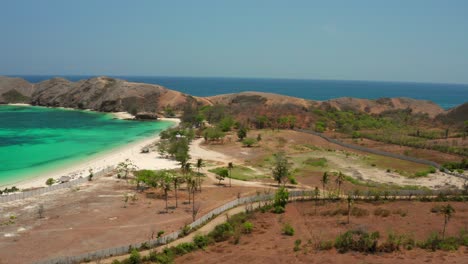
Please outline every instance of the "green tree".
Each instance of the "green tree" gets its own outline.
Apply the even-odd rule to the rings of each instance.
[[[171,180],[174,188],[176,204],[175,207],[178,208],[178,194],[177,192],[181,182],[183,181],[183,179],[180,175],[176,174],[168,173],[168,176],[171,177]]]
[[[284,209],[288,201],[289,197],[289,193],[287,189],[283,186],[282,186],[276,191],[274,201],[274,207],[281,207]]]
[[[247,136],[247,128],[246,128],[243,126],[242,126],[238,129],[237,134],[237,136],[241,142],[244,138],[248,137]]]
[[[232,187],[231,182],[232,174],[232,170],[234,167],[233,163],[231,162],[228,163],[229,177],[229,187]]]
[[[169,172],[164,170],[163,171],[159,171],[158,180],[159,180],[158,185],[163,191],[164,193],[166,208],[166,214],[168,211],[168,193],[171,189],[172,182],[172,178]]]
[[[442,239],[446,238],[445,237],[445,233],[447,224],[451,218],[453,214],[454,212],[455,214],[455,209],[449,204],[446,205],[441,207],[440,213],[444,215],[444,226],[443,228]]]
[[[285,184],[286,180],[290,173],[289,168],[289,164],[287,159],[284,153],[280,152],[274,155],[274,166],[272,170],[272,172],[274,180],[278,182],[278,184],[282,184],[281,183]]]
[[[139,190],[140,188],[140,183],[145,183],[150,186],[152,185],[147,183],[155,176],[155,172],[151,170],[140,170],[134,172],[135,176],[136,189]]]
[[[329,177],[328,172],[324,172],[321,180],[323,188],[323,193],[325,193],[325,190],[326,186],[329,182]]]
[[[341,193],[341,186],[345,180],[345,178],[344,174],[340,171],[339,170],[337,177],[335,181],[338,186],[338,195],[342,194]]]
[[[315,201],[315,216],[317,213],[317,209],[318,203],[320,192],[319,188],[316,186],[313,193]]]
[[[226,168],[222,168],[216,171],[216,177],[219,181],[218,185],[219,184],[220,185],[223,180],[227,177],[228,177],[229,173],[228,169]]]

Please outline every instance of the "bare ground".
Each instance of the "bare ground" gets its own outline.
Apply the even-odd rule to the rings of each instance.
[[[443,203],[430,203],[399,201],[382,204],[357,203],[355,206],[369,211],[369,215],[361,217],[352,217],[349,225],[342,223],[346,221],[346,216],[321,216],[322,213],[341,207],[345,208],[346,204],[332,203],[322,206],[318,206],[316,214],[314,202],[295,202],[288,204],[285,215],[278,215],[270,213],[256,213],[253,221],[254,227],[253,233],[241,237],[239,244],[235,245],[232,241],[228,241],[209,246],[206,250],[194,252],[176,259],[176,263],[323,263],[454,263],[468,263],[468,248],[462,247],[457,251],[451,252],[443,251],[431,252],[420,249],[407,250],[391,253],[365,254],[354,252],[340,254],[334,249],[327,251],[317,251],[314,246],[321,241],[333,240],[338,235],[350,229],[357,228],[373,231],[379,231],[382,239],[386,239],[387,234],[391,231],[412,236],[416,240],[425,239],[432,231],[439,232],[442,228],[443,216],[429,212],[434,205]],[[447,228],[447,234],[456,236],[461,228],[468,228],[468,205],[464,203],[452,203],[456,211]],[[382,208],[392,211],[399,210],[407,213],[406,216],[392,213],[389,217],[375,216],[373,213],[376,208]],[[282,228],[285,222],[291,224],[295,230],[295,236],[288,236],[282,235]],[[302,243],[299,251],[295,252],[293,248],[295,239],[301,239]]]

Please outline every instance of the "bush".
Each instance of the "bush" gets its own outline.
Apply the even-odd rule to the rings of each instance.
[[[274,207],[272,211],[273,211],[273,213],[277,214],[281,214],[285,212],[285,208],[281,206],[278,205]]]
[[[152,262],[164,264],[169,264],[174,262],[174,253],[169,249],[165,249],[162,253],[150,252],[149,256],[149,260]]]
[[[247,147],[251,147],[258,141],[254,138],[246,138],[242,140],[242,144]]]
[[[210,240],[208,236],[198,234],[197,236],[196,234],[193,240],[193,243],[199,248],[203,249],[204,248],[210,244]]]
[[[248,234],[252,232],[253,228],[253,224],[250,222],[245,222],[243,225],[243,233]]]
[[[283,230],[282,230],[284,235],[293,236],[295,232],[294,228],[289,224],[287,223],[283,226]]]
[[[54,184],[55,182],[56,181],[52,178],[48,178],[46,182],[46,185],[50,186]]]
[[[361,252],[372,253],[376,252],[377,248],[377,242],[380,235],[377,231],[370,234],[364,231],[358,230],[352,230],[344,233],[336,238],[335,243],[335,247],[339,253],[344,253],[348,251],[354,251]]]
[[[333,242],[331,241],[322,241],[318,243],[316,247],[317,250],[331,250],[333,247]]]
[[[183,242],[185,243],[181,243],[173,248],[173,250],[174,254],[180,256],[191,252],[198,248],[195,244],[196,243],[187,242]]]
[[[388,217],[390,215],[390,211],[386,209],[380,208],[378,208],[374,210],[374,215],[384,217]]]
[[[234,229],[232,225],[226,222],[226,223],[221,224],[216,226],[214,230],[209,233],[209,236],[215,240],[213,241],[219,242],[224,241],[228,239],[233,235],[234,231]]]
[[[158,230],[157,237],[158,238],[159,238],[166,232],[164,230],[160,230],[159,232]]]
[[[351,215],[356,217],[360,217],[367,216],[369,215],[369,211],[368,210],[357,207],[353,207],[351,210]]]
[[[128,260],[128,264],[138,264],[142,263],[141,257],[139,252],[135,249],[134,248],[131,252],[130,256]]]
[[[294,247],[294,251],[296,252],[300,250],[300,246],[302,241],[300,239],[296,239],[298,240],[295,240],[294,245],[295,243]]]
[[[280,187],[276,192],[275,194],[274,203],[273,205],[276,207],[277,206],[285,207],[288,201],[289,197],[289,193],[286,188],[282,187]]]

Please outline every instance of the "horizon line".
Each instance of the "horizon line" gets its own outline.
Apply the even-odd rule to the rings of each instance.
[[[114,78],[127,77],[132,77],[175,78],[208,79],[240,79],[263,80],[280,80],[303,81],[332,81],[345,82],[349,81],[354,82],[371,82],[394,83],[401,83],[424,84],[429,84],[442,85],[447,84],[451,85],[468,86],[468,83],[450,82],[441,82],[421,81],[379,80],[371,79],[367,80],[363,79],[339,79],[317,78],[304,78],[282,77],[251,77],[229,76],[194,76],[172,75],[126,75],[104,74],[0,74],[0,76],[15,77],[25,77],[29,76],[44,77],[85,77],[85,79],[96,77],[110,77]]]

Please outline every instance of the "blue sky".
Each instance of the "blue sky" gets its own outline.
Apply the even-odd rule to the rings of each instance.
[[[246,0],[226,1],[220,0],[174,1],[64,0],[20,0],[10,1],[0,0],[0,74],[91,75],[217,76],[230,77],[263,77],[286,78],[379,80],[433,82],[468,83],[468,1],[393,0],[389,1],[374,0],[364,1],[304,1]]]

